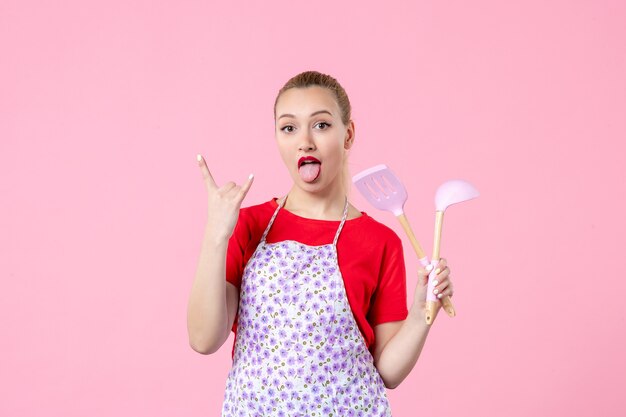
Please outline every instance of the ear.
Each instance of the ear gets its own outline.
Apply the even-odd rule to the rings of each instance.
[[[350,149],[353,145],[355,137],[355,125],[354,123],[351,119],[350,121],[347,128],[346,135],[344,141],[344,149]]]

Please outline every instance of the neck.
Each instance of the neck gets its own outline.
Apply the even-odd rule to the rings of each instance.
[[[342,216],[346,200],[346,192],[337,182],[334,187],[329,187],[318,192],[310,192],[306,191],[294,184],[289,192],[287,200],[283,207],[289,211],[302,217],[323,220],[340,220]]]

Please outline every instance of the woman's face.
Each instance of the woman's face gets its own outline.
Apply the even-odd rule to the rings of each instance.
[[[348,127],[342,123],[340,110],[332,92],[324,87],[312,86],[305,88],[292,88],[282,93],[276,105],[276,123],[275,134],[280,154],[295,184],[308,191],[314,191],[325,188],[332,184],[340,184],[345,150],[351,147],[354,134],[354,125],[351,120]],[[302,160],[307,157],[314,162],[302,164]]]

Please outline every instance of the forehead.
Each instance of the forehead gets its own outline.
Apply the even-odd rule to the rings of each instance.
[[[322,109],[330,110],[333,115],[338,116],[338,106],[332,91],[326,88],[317,86],[302,88],[292,88],[283,92],[278,100],[276,107],[276,111],[277,117],[284,113],[290,113],[297,116],[301,113],[308,116],[311,112]]]

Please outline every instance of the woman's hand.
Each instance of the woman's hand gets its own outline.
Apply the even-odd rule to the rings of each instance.
[[[441,258],[436,267],[439,271],[434,279],[437,281],[433,290],[434,294],[440,299],[447,295],[448,296],[453,296],[453,286],[450,277],[450,271],[445,258]],[[420,267],[418,270],[418,281],[414,295],[413,308],[415,312],[423,315],[426,304],[426,296],[428,280],[428,276],[431,270],[430,265],[427,267]]]
[[[238,186],[233,181],[228,182],[221,187],[218,187],[213,178],[203,157],[198,153],[198,164],[201,170],[208,193],[208,220],[207,227],[216,241],[228,240],[233,233],[238,217],[241,204],[251,186],[253,179],[252,173],[246,182],[243,186]]]
[[[439,262],[435,268],[436,275],[434,284],[435,286],[433,293],[440,299],[446,296],[453,296],[453,288],[452,283],[450,277],[450,270],[448,266],[445,258],[441,258]]]

